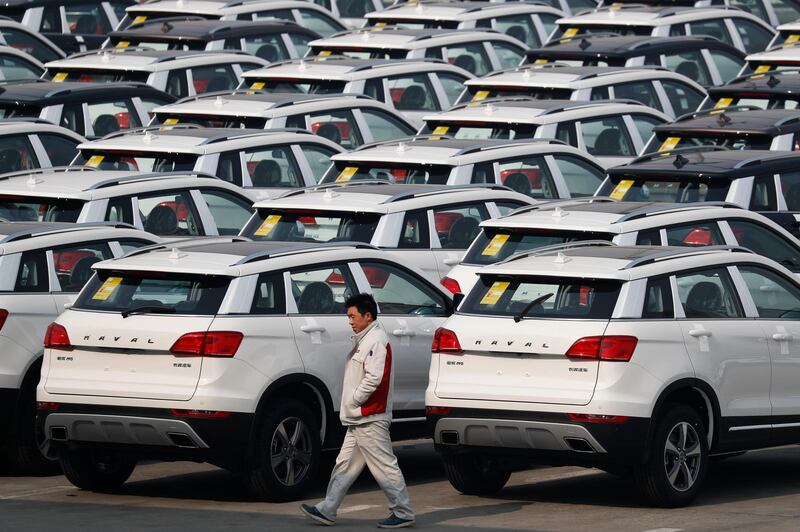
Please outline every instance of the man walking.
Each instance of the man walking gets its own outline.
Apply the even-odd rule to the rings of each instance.
[[[325,500],[315,506],[301,505],[302,512],[311,519],[329,526],[334,525],[338,509],[346,493],[366,465],[388,499],[391,515],[378,523],[378,528],[401,528],[415,525],[415,517],[409,506],[409,497],[403,476],[393,452],[389,432],[391,420],[393,379],[392,372],[392,351],[387,336],[377,321],[377,304],[370,294],[359,294],[348,299],[345,304],[350,325],[354,332],[354,346],[348,355],[345,367],[340,412],[340,418],[347,431],[329,482]]]

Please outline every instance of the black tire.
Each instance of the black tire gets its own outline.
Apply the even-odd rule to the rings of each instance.
[[[297,500],[313,485],[319,468],[320,454],[319,428],[316,419],[309,408],[299,401],[284,399],[280,405],[264,414],[253,444],[252,461],[245,475],[246,484],[254,497],[260,500],[274,502]]]
[[[102,492],[114,491],[118,489],[128,480],[136,465],[136,461],[111,454],[97,453],[87,449],[77,450],[61,449],[60,454],[60,462],[65,476],[76,487],[86,490]]]
[[[61,472],[58,461],[54,458],[46,458],[40,450],[44,441],[44,436],[36,430],[36,387],[39,381],[40,369],[40,363],[36,363],[29,371],[29,373],[24,381],[19,398],[18,413],[14,436],[9,443],[7,454],[10,467],[18,473],[29,475],[55,475]]]
[[[650,445],[648,463],[636,469],[634,476],[635,481],[648,502],[656,506],[670,508],[686,506],[692,501],[699,491],[705,478],[708,466],[708,447],[705,427],[696,411],[685,405],[666,405],[663,414],[658,421],[653,439]]]
[[[452,486],[461,493],[469,495],[492,495],[498,493],[506,484],[510,476],[511,472],[499,468],[480,455],[476,454],[455,454],[442,456],[445,473]]]

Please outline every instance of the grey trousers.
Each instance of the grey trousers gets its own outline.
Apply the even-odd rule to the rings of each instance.
[[[366,465],[389,501],[389,509],[400,519],[414,519],[404,478],[393,453],[389,432],[390,421],[382,420],[359,425],[349,426],[329,482],[325,499],[315,506],[326,517],[334,519],[345,495]]]

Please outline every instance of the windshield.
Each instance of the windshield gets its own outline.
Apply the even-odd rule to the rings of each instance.
[[[0,221],[31,221],[35,222],[52,221],[73,223],[77,221],[84,204],[83,200],[51,198],[38,198],[30,196],[0,195]]]
[[[610,319],[620,291],[621,281],[553,277],[514,277],[482,275],[460,308],[459,313],[509,317],[519,315],[534,300],[552,294],[540,303],[533,306],[524,313],[526,318],[563,318]]]
[[[429,121],[423,127],[421,134],[428,134],[446,135],[458,139],[525,139],[534,137],[537,126],[525,124],[503,123],[471,122],[461,121],[457,122]]]
[[[156,113],[156,122],[167,125],[182,124],[195,124],[202,127],[223,128],[248,129],[264,129],[266,122],[266,118],[258,118],[231,116],[195,115],[189,114],[183,114],[179,115],[167,113]]]
[[[59,82],[67,81],[88,82],[103,82],[103,83],[124,81],[129,82],[146,82],[148,78],[148,73],[144,72],[126,71],[109,71],[66,69],[48,69],[47,73],[51,75],[52,79]]]
[[[344,81],[313,80],[295,79],[251,79],[245,81],[253,89],[262,90],[268,92],[293,93],[324,94],[340,93],[344,92],[345,85]]]
[[[533,99],[552,100],[550,99],[570,100],[572,93],[572,89],[557,89],[542,87],[521,87],[499,86],[478,86],[470,85],[462,95],[457,103],[463,103],[508,97],[527,97]]]
[[[467,265],[482,266],[499,262],[517,253],[537,249],[542,247],[576,241],[591,240],[611,240],[614,235],[607,233],[590,233],[583,231],[568,231],[543,229],[510,230],[502,228],[486,227],[478,235],[463,258],[462,262]]]
[[[718,146],[734,150],[769,150],[774,138],[768,135],[743,135],[719,133],[713,134],[699,134],[692,132],[679,132],[660,132],[651,139],[642,154],[658,152],[663,145],[667,144],[669,150],[698,146]]]
[[[609,196],[620,201],[640,201],[686,203],[709,201],[725,201],[731,184],[730,180],[701,178],[690,176],[672,177],[668,176],[648,177],[632,177],[626,176],[622,178],[614,177],[606,180],[597,193],[598,196]]]
[[[451,172],[453,167],[444,165],[391,163],[391,165],[384,163],[346,162],[338,161],[330,167],[320,183],[345,182],[363,180],[382,180],[400,184],[447,184]]]
[[[100,270],[87,284],[78,297],[72,308],[90,310],[119,312],[133,310],[140,307],[150,307],[152,312],[209,316],[217,313],[231,279],[223,276],[197,275],[189,275],[155,272],[123,272]]]
[[[322,242],[352,241],[370,243],[381,215],[364,213],[311,210],[289,210],[259,209],[256,214],[245,227],[241,234],[257,241]]]
[[[118,153],[82,153],[87,165],[106,170],[139,171],[146,172],[160,172],[189,171],[193,170],[197,159],[197,155],[189,154],[159,153],[116,152]]]

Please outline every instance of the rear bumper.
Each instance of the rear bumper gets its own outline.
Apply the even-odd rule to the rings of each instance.
[[[122,453],[137,459],[184,460],[213,463],[222,467],[235,469],[242,465],[247,456],[254,418],[253,414],[233,413],[223,418],[191,418],[173,415],[170,410],[160,409],[108,407],[91,405],[61,404],[57,411],[39,411],[36,422],[56,452],[62,448],[99,448]]]
[[[437,450],[442,453],[478,452],[484,454],[512,457],[518,462],[600,466],[637,464],[644,462],[650,420],[645,418],[629,418],[620,424],[586,423],[574,421],[566,414],[493,410],[463,409],[453,409],[448,415],[428,415],[428,425]]]

